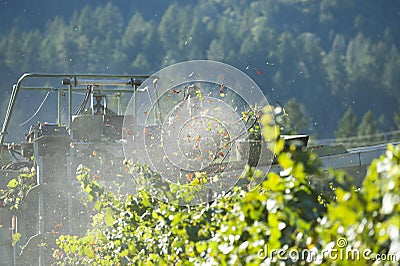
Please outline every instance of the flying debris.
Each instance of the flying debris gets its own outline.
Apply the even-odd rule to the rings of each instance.
[[[0,200],[0,221],[8,221],[0,227],[1,244],[0,249],[0,262],[6,265],[51,265],[56,244],[55,240],[61,234],[83,235],[91,217],[85,206],[79,200],[79,185],[75,178],[89,179],[126,195],[137,189],[126,162],[127,154],[132,158],[151,158],[147,167],[157,170],[168,183],[189,185],[195,182],[202,182],[212,188],[216,183],[226,185],[228,189],[234,186],[246,165],[254,166],[265,172],[269,170],[281,172],[276,159],[263,140],[260,130],[259,115],[241,97],[248,93],[256,103],[264,96],[260,90],[254,94],[255,89],[243,82],[243,95],[236,94],[229,84],[229,75],[218,74],[217,81],[211,86],[209,82],[202,88],[192,71],[193,80],[184,85],[167,88],[159,94],[160,87],[164,87],[164,80],[151,76],[123,75],[28,74],[24,74],[14,86],[0,135],[0,189],[18,186],[17,176],[21,173],[32,174],[33,187],[29,191],[26,208],[11,213]],[[356,174],[357,182],[361,182],[367,167],[373,160],[385,152],[387,144],[346,150],[343,146],[309,145],[309,135],[281,135],[286,149],[296,146],[313,150],[320,158],[324,167],[340,168]],[[22,143],[5,143],[18,94],[23,91],[43,91],[48,93],[42,105],[51,93],[57,94],[56,110],[57,118],[53,123],[40,123],[32,125]],[[122,105],[126,100],[118,98],[112,105],[110,99],[116,95],[130,98],[126,114]],[[13,246],[12,234],[21,233],[20,244]],[[262,73],[258,68],[247,66],[246,70],[253,69],[259,77]],[[208,189],[201,195],[209,200],[210,193]],[[63,109],[64,96],[69,100]],[[80,104],[76,102],[75,92],[80,98]],[[39,86],[31,87],[25,84],[43,84]],[[285,113],[281,105],[276,110]],[[222,64],[216,64],[219,70]]]

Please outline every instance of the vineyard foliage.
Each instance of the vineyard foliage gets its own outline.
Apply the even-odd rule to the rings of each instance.
[[[292,146],[286,151],[282,151],[282,142],[278,139],[275,143],[277,160],[282,169],[279,173],[272,172],[264,173],[253,168],[245,168],[246,177],[265,175],[265,180],[255,189],[249,191],[245,188],[235,187],[224,196],[213,202],[197,206],[179,206],[168,204],[151,197],[145,189],[139,188],[136,194],[125,197],[111,193],[103,188],[91,177],[90,170],[84,169],[78,177],[87,196],[95,210],[90,227],[84,236],[62,235],[56,240],[59,248],[53,252],[59,265],[124,265],[128,264],[151,265],[189,265],[197,263],[220,265],[258,265],[263,262],[284,262],[288,264],[303,264],[294,257],[271,255],[271,250],[283,250],[288,254],[307,251],[322,254],[327,249],[368,251],[368,257],[362,256],[359,260],[366,262],[379,254],[400,254],[400,236],[400,146],[389,146],[385,154],[372,163],[360,188],[354,187],[351,177],[344,172],[332,170],[322,170],[320,161],[315,154],[303,148]],[[314,258],[313,263],[347,265],[352,258],[334,259],[328,256]],[[269,125],[266,118],[263,118],[265,136],[270,132],[279,133],[279,129]],[[317,186],[315,180],[325,181],[325,187]],[[146,167],[142,167],[143,174],[148,171]]]

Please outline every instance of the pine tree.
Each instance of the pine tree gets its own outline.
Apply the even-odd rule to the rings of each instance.
[[[394,120],[398,130],[400,130],[400,111],[399,113],[395,113],[394,116]]]
[[[335,134],[337,139],[338,138],[344,138],[354,136],[356,135],[357,122],[357,118],[354,113],[351,107],[349,107],[343,116],[339,123],[338,128],[338,129]]]
[[[370,145],[375,142],[379,140],[379,135],[376,134],[380,132],[379,131],[377,127],[377,123],[374,118],[373,114],[371,110],[369,110],[363,117],[357,129],[357,132],[359,140],[359,144],[362,145]]]
[[[331,49],[323,59],[323,63],[325,67],[327,75],[327,79],[331,87],[331,93],[335,95],[339,95],[343,94],[346,84],[347,79],[346,72],[344,64],[345,52],[345,48],[346,44],[343,36],[338,34],[334,38]]]
[[[288,115],[288,119],[284,125],[281,125],[286,129],[288,133],[293,134],[297,134],[302,133],[306,130],[310,120],[309,119],[307,113],[306,115],[305,107],[294,98],[291,98],[285,105],[285,110]]]

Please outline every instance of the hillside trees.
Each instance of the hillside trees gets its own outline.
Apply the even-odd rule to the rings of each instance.
[[[334,95],[338,94],[343,93],[343,90],[346,86],[347,75],[344,64],[345,62],[346,42],[343,35],[336,34],[334,38],[330,50],[323,59],[324,68],[326,69],[327,79],[328,84],[330,85],[332,94]]]
[[[48,71],[48,69],[52,69],[56,72],[61,71],[65,71],[65,67],[68,63],[68,59],[69,57],[67,53],[69,51],[64,47],[69,47],[71,43],[70,37],[73,32],[72,30],[68,28],[65,22],[62,17],[56,16],[53,20],[49,20],[46,25],[41,43],[41,47],[42,53],[40,53],[40,58],[42,65],[44,71]]]
[[[303,105],[316,127],[310,132],[319,137],[332,137],[344,112],[351,106],[357,117],[361,117],[370,110],[379,118],[382,114],[388,122],[382,130],[387,131],[395,127],[393,112],[400,101],[398,86],[400,67],[399,38],[395,35],[398,23],[393,14],[398,2],[386,0],[383,4],[372,1],[311,1],[300,3],[289,1],[254,1],[250,5],[245,1],[224,2],[208,0],[185,4],[175,1],[153,19],[149,19],[149,14],[140,12],[133,8],[121,8],[122,2],[87,6],[75,10],[68,15],[62,13],[55,15],[40,29],[20,29],[16,27],[4,32],[0,45],[2,91],[8,90],[22,72],[132,73],[149,74],[173,63],[195,59],[206,59],[217,60],[234,65],[249,75],[256,81],[272,102],[278,100],[284,102],[294,97]],[[374,10],[378,12],[377,17],[386,19],[368,20]],[[360,12],[356,11],[361,6]]]
[[[354,113],[352,109],[353,108],[348,108],[348,109],[344,114],[342,118],[339,123],[337,133],[336,131],[335,136],[338,138],[344,138],[348,137],[355,136],[357,132],[355,131],[357,124],[357,118]]]
[[[390,138],[390,134],[386,134],[381,130],[386,120],[382,117],[378,118],[377,119],[371,111],[366,112],[359,120],[355,114],[350,106],[345,113],[340,121],[338,125],[338,129],[335,133],[338,143],[343,144],[349,147],[362,146],[372,145],[372,144],[381,142],[386,140],[385,134]]]
[[[304,106],[298,102],[295,98],[291,98],[288,102],[285,103],[284,107],[285,111],[288,116],[286,123],[282,125],[285,130],[285,134],[303,134],[309,130],[309,126],[310,120]]]

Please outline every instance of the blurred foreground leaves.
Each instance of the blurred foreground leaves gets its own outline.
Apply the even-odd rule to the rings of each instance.
[[[266,118],[261,120],[264,126],[264,134],[266,139],[277,148],[277,159],[282,169],[281,173],[269,172],[260,186],[251,191],[236,187],[219,200],[198,206],[185,207],[168,204],[153,198],[144,190],[140,189],[136,194],[123,198],[106,191],[97,183],[89,179],[90,173],[83,171],[79,177],[83,189],[88,193],[88,200],[94,202],[96,211],[92,219],[91,227],[83,237],[61,235],[57,241],[59,248],[53,254],[59,265],[137,265],[189,265],[193,264],[230,265],[246,265],[273,264],[280,262],[287,264],[327,264],[346,265],[350,263],[371,263],[376,254],[395,254],[400,258],[400,147],[389,146],[386,154],[372,163],[361,187],[357,188],[352,185],[351,178],[345,173],[332,170],[323,171],[317,156],[308,150],[292,146],[285,152],[281,151],[283,146],[279,137],[279,126],[272,125]],[[366,250],[369,256],[352,257],[348,256],[334,258],[324,253],[328,249],[359,251],[361,255]],[[313,179],[329,179],[329,190],[322,190],[315,185]],[[304,252],[305,250],[316,257],[298,258],[284,255]],[[278,249],[286,251],[273,256],[269,251]],[[250,169],[245,174],[261,174]]]

